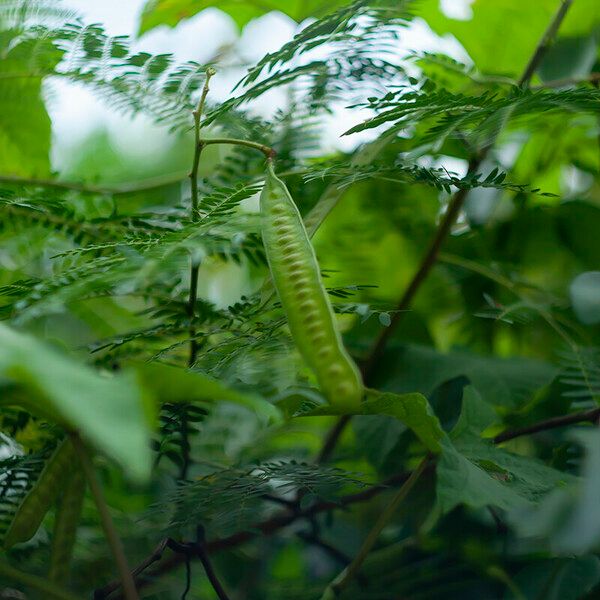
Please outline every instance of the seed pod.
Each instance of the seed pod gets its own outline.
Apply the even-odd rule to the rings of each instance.
[[[78,465],[70,478],[58,503],[56,514],[51,547],[51,559],[49,573],[49,579],[55,583],[62,584],[67,583],[77,528],[80,520],[86,486],[85,476],[81,467]]]
[[[298,210],[284,183],[274,175],[272,161],[268,161],[266,182],[260,199],[263,241],[273,281],[286,315],[292,336],[301,354],[316,376],[322,391],[331,404],[350,411],[357,407],[362,399],[363,387],[359,371],[344,347],[330,302],[322,281],[316,257]]]
[[[46,463],[37,480],[24,498],[15,515],[5,536],[4,547],[9,548],[16,544],[27,541],[34,536],[42,522],[44,517],[54,502],[65,480],[71,472],[72,461],[76,459],[75,451],[70,440],[66,439],[58,446]]]

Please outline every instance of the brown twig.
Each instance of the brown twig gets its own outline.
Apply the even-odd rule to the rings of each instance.
[[[345,567],[351,562],[352,558],[331,544],[323,540],[316,534],[308,532],[298,532],[296,535],[305,542],[320,548],[340,564]]]
[[[523,436],[567,426],[573,424],[584,422],[597,422],[600,418],[600,408],[596,408],[588,411],[555,417],[531,425],[516,429],[506,431],[496,436],[493,440],[494,444],[499,444]]]
[[[528,85],[537,69],[540,65],[544,56],[551,45],[569,9],[574,0],[562,0],[558,9],[548,27],[544,33],[537,46],[519,81],[519,85]]]
[[[207,577],[219,599],[220,600],[229,600],[229,597],[216,574],[209,556],[204,538],[204,533],[202,529],[199,529],[199,540],[195,547],[196,553],[203,566]]]

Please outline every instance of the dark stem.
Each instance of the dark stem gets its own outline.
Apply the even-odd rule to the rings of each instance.
[[[496,436],[493,440],[494,444],[499,444],[523,436],[559,428],[578,423],[587,422],[596,423],[600,418],[600,408],[596,408],[588,411],[571,414],[552,418],[524,427],[513,430],[506,431]]]
[[[197,555],[201,562],[205,571],[207,577],[219,599],[220,600],[230,600],[215,572],[211,562],[204,542],[200,542],[197,547]]]
[[[320,548],[340,564],[345,567],[351,562],[352,558],[331,544],[327,543],[314,533],[304,532],[298,532],[297,536],[304,541]]]
[[[414,298],[433,267],[436,263],[442,246],[447,236],[450,232],[461,210],[468,195],[468,189],[459,189],[454,195],[427,251],[417,271],[408,285],[395,310],[389,326],[383,329],[374,344],[362,368],[363,378],[366,386],[374,386],[373,378],[376,367],[390,339],[404,315],[410,307]],[[519,79],[519,85],[525,87],[529,85],[531,80],[556,34],[573,0],[562,0],[561,5],[538,44],[535,51]],[[318,457],[319,461],[326,461],[332,453],[341,435],[349,421],[350,417],[342,417],[328,434]],[[478,155],[472,158],[469,163],[468,175],[477,172],[493,146],[493,142],[481,150]]]
[[[528,85],[537,69],[540,65],[544,56],[551,45],[569,9],[574,0],[562,0],[560,5],[553,19],[544,33],[537,46],[519,81],[519,86]]]
[[[181,597],[181,600],[186,600],[186,599],[191,587],[191,560],[188,554],[185,561],[186,577],[186,585]]]
[[[197,107],[193,113],[194,123],[194,152],[192,168],[189,174],[191,191],[191,220],[195,222],[198,218],[199,199],[198,174],[200,160],[204,146],[200,140],[200,125],[209,89],[210,80],[215,72],[211,67],[206,72],[206,78]],[[188,368],[192,368],[196,361],[198,346],[196,339],[196,330],[194,324],[197,296],[199,270],[200,266],[192,255],[191,261],[189,298],[187,308],[187,312],[190,324],[189,329],[190,343],[188,361]],[[184,404],[180,425],[180,431],[183,457],[180,472],[180,479],[186,481],[190,464],[190,445],[188,431],[187,411]]]
[[[460,189],[453,197],[430,245],[417,271],[410,282],[396,307],[388,327],[383,328],[371,350],[362,370],[366,386],[372,385],[375,369],[385,349],[390,338],[407,311],[410,307],[415,296],[437,260],[441,246],[450,232],[462,208],[468,193],[468,189]],[[473,173],[481,163],[483,157],[472,161],[468,173]]]

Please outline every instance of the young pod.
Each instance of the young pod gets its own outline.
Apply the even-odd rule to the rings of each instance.
[[[58,502],[52,539],[49,575],[49,579],[55,583],[63,585],[67,582],[68,578],[73,549],[75,542],[77,528],[80,520],[85,492],[86,484],[84,473],[81,467],[78,465],[68,481]]]
[[[266,182],[260,198],[262,232],[263,242],[273,281],[287,318],[292,336],[302,356],[315,375],[322,391],[331,404],[346,410],[355,409],[363,398],[363,385],[359,371],[344,347],[330,302],[321,278],[319,265],[299,212],[284,183],[275,175],[271,161],[268,161]]]
[[[57,447],[44,466],[37,480],[30,489],[20,505],[9,527],[4,540],[4,547],[9,548],[18,543],[26,542],[34,536],[51,506],[55,501],[64,482],[71,472],[72,464],[76,457],[74,448],[70,440],[66,439]]]

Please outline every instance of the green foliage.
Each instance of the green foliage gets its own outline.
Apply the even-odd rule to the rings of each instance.
[[[110,36],[101,25],[86,24],[56,2],[0,2],[0,279],[0,535],[6,547],[0,566],[0,588],[38,597],[106,597],[116,571],[109,553],[120,537],[131,571],[140,563],[154,586],[140,586],[140,598],[213,597],[215,583],[193,564],[189,582],[180,566],[189,558],[209,556],[214,573],[231,597],[320,599],[331,581],[345,581],[339,598],[567,598],[594,598],[600,591],[600,513],[598,413],[600,394],[599,326],[600,188],[598,153],[598,20],[593,0],[575,0],[548,46],[540,43],[559,1],[474,0],[464,21],[442,12],[439,1],[286,2],[150,0],[141,15],[140,31],[171,27],[209,7],[223,9],[240,27],[275,8],[303,24],[290,41],[251,65],[221,104],[204,87],[212,75],[205,66],[143,51],[145,41]],[[298,348],[298,339],[274,290],[261,236],[258,198],[265,179],[264,154],[276,155],[276,167],[304,221],[346,349],[362,369],[368,393],[359,407],[332,408]],[[151,162],[122,157],[111,137],[129,132],[96,132],[78,147],[64,172],[51,173],[50,83],[57,78],[89,90],[114,112],[149,117],[169,140]],[[421,16],[434,32],[453,35],[465,51],[463,61],[431,37],[431,52],[404,47],[421,25]],[[216,53],[210,65],[224,81],[244,57],[235,44]],[[57,462],[55,448],[71,438],[83,456]],[[347,151],[332,149],[328,134],[343,118]],[[288,100],[257,118],[257,99],[269,106],[276,90]],[[520,80],[536,48],[541,49],[531,79]],[[199,164],[193,164],[195,139],[230,142],[199,145]]]
[[[510,76],[516,79],[532,54],[538,41],[546,29],[550,20],[557,9],[558,3],[551,0],[544,0],[524,6],[517,0],[507,0],[499,4],[491,0],[475,0],[471,6],[473,13],[472,19],[463,20],[452,18],[444,15],[437,0],[425,0],[416,6],[419,15],[423,17],[434,31],[440,34],[450,33],[455,36],[464,47],[481,72],[491,74],[501,74]],[[574,1],[574,6],[570,9],[560,30],[562,36],[570,37],[583,36],[593,31],[600,22],[593,0]],[[504,42],[509,38],[514,43],[508,44]],[[481,36],[482,27],[487,32]]]
[[[189,0],[149,0],[145,5],[141,20],[140,33],[144,33],[160,25],[167,25],[173,27],[183,20],[191,17],[203,10],[210,7],[217,7],[228,12],[241,28],[251,20],[274,10],[283,12],[298,22],[313,16],[320,16],[328,10],[344,3],[339,1],[330,3],[326,8],[320,0],[312,0],[300,3],[293,0],[283,2],[271,0],[264,2],[248,2],[241,5],[233,0],[223,2],[210,0],[199,2],[193,2]]]
[[[148,409],[144,407],[143,393],[132,373],[120,375],[101,375],[54,350],[31,336],[20,333],[2,324],[0,328],[0,366],[2,376],[8,384],[8,389],[3,398],[3,405],[18,405],[73,430],[80,430],[95,445],[119,462],[135,478],[144,479],[149,475],[150,459],[147,447],[149,439],[149,424]]]

